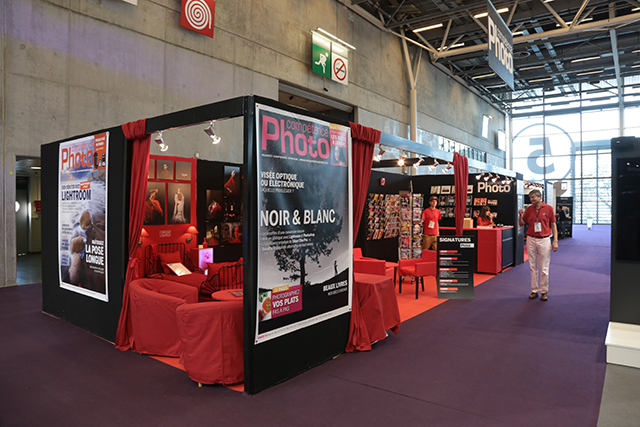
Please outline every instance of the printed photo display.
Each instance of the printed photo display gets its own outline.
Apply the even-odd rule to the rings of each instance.
[[[103,301],[108,301],[107,272],[107,174],[109,133],[103,133],[59,144],[59,160],[60,170],[59,174],[58,235],[60,287],[75,292]]]
[[[168,195],[167,206],[168,224],[185,224],[190,223],[191,197],[191,184],[167,183],[167,190]]]
[[[349,128],[259,104],[256,107],[257,150],[258,226],[257,310],[255,343],[258,344],[351,311],[352,281],[351,277],[352,225],[350,206],[351,195],[349,186],[351,141]]]

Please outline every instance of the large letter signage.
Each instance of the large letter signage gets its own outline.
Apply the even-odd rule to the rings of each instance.
[[[503,21],[490,1],[487,2],[488,20],[488,48],[489,65],[505,82],[509,86],[514,90],[513,65],[513,40],[511,32]]]
[[[351,308],[351,254],[352,250],[351,209],[351,141],[349,128],[267,106],[256,104],[258,196],[258,244],[256,344],[275,338],[348,312]]]

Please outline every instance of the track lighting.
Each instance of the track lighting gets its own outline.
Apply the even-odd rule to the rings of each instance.
[[[421,157],[419,157],[419,160],[413,164],[413,167],[417,170],[423,161],[424,159]]]
[[[211,121],[209,127],[204,130],[204,131],[212,140],[212,144],[217,144],[221,141],[221,137],[217,136],[214,130],[214,121]]]
[[[484,175],[484,173],[480,174],[477,174],[475,178],[479,181]]]
[[[374,156],[374,160],[377,162],[381,161],[382,157],[385,152],[385,150],[380,147],[379,150],[378,154]]]
[[[495,183],[499,179],[499,175],[497,173],[491,180],[491,182]]]
[[[453,165],[449,162],[447,166],[444,169],[445,172],[447,172],[451,170],[452,166]]]
[[[398,158],[397,165],[400,166],[404,166],[406,158],[407,158],[407,154],[405,153],[403,153],[400,158],[399,160]]]
[[[430,171],[434,171],[435,169],[439,164],[437,160],[438,159],[434,159],[434,163],[430,165],[429,164],[429,169]]]
[[[168,147],[169,146],[165,144],[163,140],[162,133],[164,132],[160,131],[157,138],[154,139],[155,142],[159,145],[160,151],[164,152],[167,151]]]
[[[488,181],[491,177],[492,176],[490,172],[489,172],[484,176],[483,180],[484,178],[484,181]]]

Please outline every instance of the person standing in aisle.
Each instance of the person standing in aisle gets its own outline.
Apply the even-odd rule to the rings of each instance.
[[[441,213],[437,206],[438,200],[438,196],[431,196],[429,200],[429,207],[424,210],[422,216],[424,233],[423,236],[423,250],[437,250],[437,240],[439,233],[439,229],[438,222],[441,218]]]
[[[531,276],[531,293],[528,298],[532,299],[537,298],[540,292],[542,301],[548,301],[549,277],[549,269],[551,249],[555,252],[558,248],[558,235],[555,214],[552,206],[542,202],[540,191],[536,189],[529,192],[529,197],[531,204],[526,210],[519,209],[519,225],[524,226],[527,222],[527,247]],[[548,238],[553,233],[553,242]],[[537,279],[540,272],[540,280]]]

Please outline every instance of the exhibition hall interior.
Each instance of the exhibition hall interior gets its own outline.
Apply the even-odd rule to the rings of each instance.
[[[3,194],[0,278],[0,334],[6,341],[0,353],[0,425],[173,425],[192,424],[253,425],[259,418],[289,425],[368,425],[535,426],[635,426],[640,416],[640,293],[635,285],[640,267],[640,4],[635,0],[534,1],[296,0],[87,0],[81,4],[43,0],[2,1],[3,78],[0,164]]]

